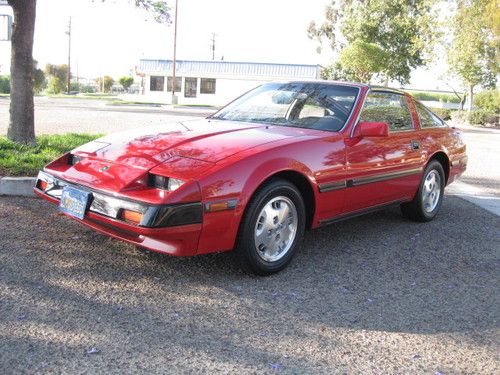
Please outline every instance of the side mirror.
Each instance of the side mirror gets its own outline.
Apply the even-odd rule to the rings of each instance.
[[[353,137],[387,137],[389,133],[389,127],[388,123],[382,122],[366,122],[362,121],[358,123]]]

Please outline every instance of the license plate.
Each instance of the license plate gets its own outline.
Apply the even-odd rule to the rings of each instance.
[[[81,219],[84,217],[87,207],[90,195],[89,192],[79,190],[73,187],[65,186],[63,189],[59,205],[59,210],[71,216]]]

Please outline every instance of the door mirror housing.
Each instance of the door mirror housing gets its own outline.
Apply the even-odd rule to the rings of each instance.
[[[388,123],[384,122],[370,122],[360,121],[357,126],[353,137],[387,137],[389,133],[389,127]]]

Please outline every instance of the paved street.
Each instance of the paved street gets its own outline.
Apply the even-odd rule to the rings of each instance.
[[[311,374],[364,373],[491,374],[500,372],[500,298],[499,294],[500,238],[500,217],[464,199],[495,200],[500,196],[499,152],[500,130],[463,128],[469,151],[469,170],[460,182],[450,188],[438,217],[432,223],[420,224],[407,221],[394,209],[372,214],[307,233],[301,251],[285,271],[265,279],[242,274],[234,264],[230,253],[187,258],[176,258],[138,251],[133,247],[100,235],[58,214],[52,205],[35,198],[0,198],[0,374],[71,373],[107,374],[138,373],[262,373]],[[148,109],[141,113],[125,112],[122,107],[110,117],[154,121],[163,117],[182,118],[163,109]],[[74,109],[75,116],[85,118],[82,123],[91,124],[90,119],[109,116],[96,109]],[[39,105],[37,111],[40,121],[46,109],[46,129],[50,129],[49,120],[59,110]]]
[[[206,109],[192,108],[179,108],[175,109],[162,107],[134,106],[118,106],[106,105],[105,101],[92,99],[35,97],[35,117],[36,125],[35,130],[37,135],[44,134],[60,134],[69,132],[80,133],[110,133],[150,125],[188,120],[206,116],[212,112]],[[9,98],[0,97],[0,134],[6,134],[9,120]]]

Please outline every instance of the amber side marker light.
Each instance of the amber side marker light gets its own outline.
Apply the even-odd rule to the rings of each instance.
[[[205,204],[205,211],[208,212],[216,212],[234,209],[236,207],[237,201],[236,199],[229,199],[231,200],[215,202],[210,202]]]
[[[48,185],[48,183],[47,182],[42,180],[38,180],[37,187],[39,189],[43,191],[45,191]]]
[[[125,221],[128,222],[133,223],[139,225],[143,217],[143,213],[142,213],[135,211],[130,210],[122,209],[120,213],[120,219]]]

